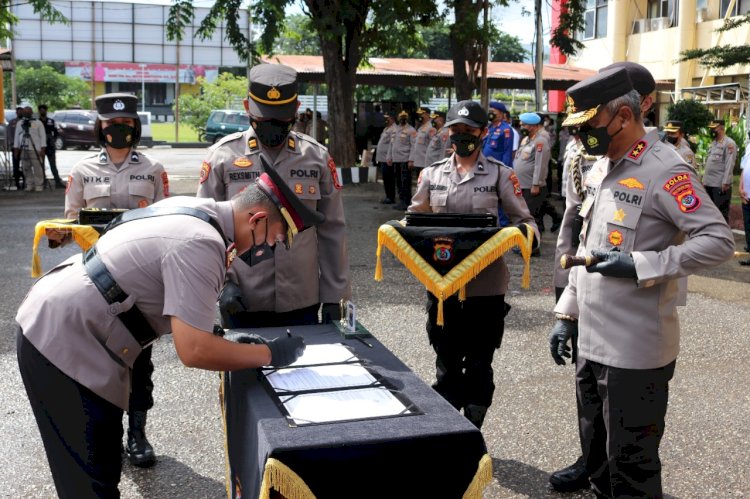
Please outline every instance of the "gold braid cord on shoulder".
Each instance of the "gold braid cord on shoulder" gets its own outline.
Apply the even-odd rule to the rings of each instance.
[[[455,266],[443,277],[410,246],[394,227],[388,224],[384,224],[379,227],[375,277],[376,282],[382,280],[382,265],[381,258],[383,245],[389,249],[394,255],[438,300],[437,325],[443,326],[443,301],[458,291],[460,300],[465,300],[465,287],[467,283],[514,246],[519,246],[524,262],[524,269],[521,283],[523,288],[528,288],[530,284],[530,260],[533,238],[527,239],[517,227],[509,227],[501,229]]]
[[[38,222],[35,227],[35,231],[32,252],[32,264],[31,277],[36,278],[42,274],[41,261],[38,251],[39,242],[47,229],[57,229],[71,231],[73,240],[80,246],[83,251],[86,251],[96,243],[99,237],[99,233],[91,226],[74,224],[69,219],[52,219]]]

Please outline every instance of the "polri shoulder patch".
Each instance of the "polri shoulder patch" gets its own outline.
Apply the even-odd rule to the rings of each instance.
[[[163,188],[163,193],[165,197],[169,197],[170,194],[169,189],[169,184],[168,175],[166,171],[165,171],[161,173],[162,186]]]
[[[208,178],[211,170],[211,166],[209,162],[203,161],[202,163],[200,172],[199,177],[199,183],[201,184],[205,182]]]
[[[515,173],[516,172],[511,172],[509,178],[513,185],[514,189],[514,193],[517,197],[521,197],[522,195],[522,191],[519,180]]]
[[[342,189],[342,185],[339,181],[336,166],[333,159],[330,155],[328,158],[328,167],[331,174],[332,179],[335,189],[340,190]]]

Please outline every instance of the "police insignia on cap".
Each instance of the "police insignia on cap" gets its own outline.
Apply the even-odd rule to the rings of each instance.
[[[113,104],[113,109],[119,111],[125,109],[125,105],[121,100],[117,99]]]
[[[267,95],[268,99],[273,100],[277,100],[281,97],[281,93],[280,92],[276,87],[272,87],[269,91],[268,89]]]
[[[465,107],[463,107],[456,113],[460,116],[468,116],[469,114],[469,110]]]
[[[574,113],[576,112],[575,103],[573,99],[570,95],[568,95],[566,100],[566,104],[570,113]]]

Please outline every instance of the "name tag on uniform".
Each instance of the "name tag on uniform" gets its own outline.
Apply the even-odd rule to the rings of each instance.
[[[582,218],[587,218],[587,216],[591,209],[594,203],[594,196],[587,196],[582,205],[579,213]]]

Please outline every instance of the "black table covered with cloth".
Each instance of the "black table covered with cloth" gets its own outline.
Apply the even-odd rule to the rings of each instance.
[[[227,480],[228,495],[232,498],[269,497],[270,487],[291,499],[314,496],[320,499],[351,497],[364,498],[429,497],[445,499],[467,497],[479,497],[492,476],[491,464],[481,432],[424,382],[374,337],[365,338],[372,348],[355,339],[344,339],[334,325],[294,326],[291,333],[304,336],[306,344],[344,343],[389,385],[410,400],[421,414],[354,421],[347,421],[291,427],[277,405],[276,398],[262,383],[256,369],[224,373],[222,387],[228,461]],[[286,333],[286,328],[246,329],[270,339]]]

